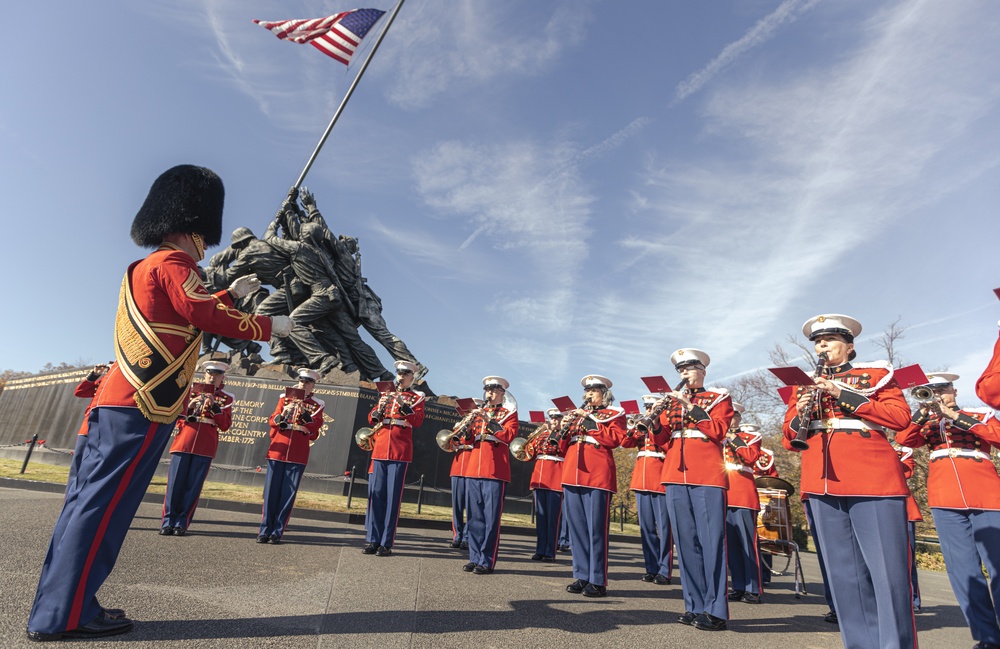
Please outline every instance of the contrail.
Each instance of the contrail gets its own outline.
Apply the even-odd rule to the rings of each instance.
[[[702,69],[691,75],[677,86],[676,95],[670,106],[674,106],[701,88],[713,77],[744,53],[770,39],[779,27],[794,20],[817,4],[821,0],[785,0],[776,10],[756,23],[742,38],[726,46],[718,56]]]

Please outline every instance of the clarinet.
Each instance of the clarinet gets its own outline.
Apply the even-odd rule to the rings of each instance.
[[[809,399],[805,408],[798,413],[800,422],[796,437],[790,441],[790,445],[795,449],[801,451],[808,449],[809,447],[807,440],[812,411],[814,406],[817,401],[817,395],[821,391],[817,389],[810,392]],[[812,379],[818,378],[822,373],[826,365],[827,357],[825,353],[819,353],[816,366]]]
[[[670,403],[665,396],[658,406],[654,406],[648,415],[638,420],[636,424],[635,430],[644,435],[646,435],[651,432],[657,419]],[[678,392],[684,389],[687,384],[687,379],[682,379],[673,392]]]

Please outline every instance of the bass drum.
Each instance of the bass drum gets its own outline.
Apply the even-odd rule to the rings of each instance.
[[[792,550],[792,540],[791,519],[788,495],[784,490],[757,488],[760,507],[757,520],[757,531],[759,539],[759,545],[762,550],[773,554],[790,555]]]

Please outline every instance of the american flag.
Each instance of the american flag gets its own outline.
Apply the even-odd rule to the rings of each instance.
[[[324,53],[342,63],[349,64],[358,45],[372,27],[385,12],[377,9],[357,9],[321,18],[302,20],[292,20],[277,22],[269,22],[258,20],[253,21],[272,32],[280,39],[300,43],[309,43]]]

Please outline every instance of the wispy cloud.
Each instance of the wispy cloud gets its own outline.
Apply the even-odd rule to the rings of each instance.
[[[866,281],[864,269],[850,259],[855,250],[916,208],[934,203],[997,164],[996,137],[983,138],[981,119],[996,112],[1000,93],[992,63],[1000,53],[994,34],[996,15],[931,2],[898,4],[871,17],[863,26],[860,44],[825,68],[804,69],[789,81],[765,85],[758,82],[721,88],[708,100],[704,141],[725,150],[738,143],[741,155],[650,163],[638,188],[650,217],[642,235],[620,240],[634,267],[659,273],[666,280],[646,285],[651,308],[635,312],[635,322],[677,333],[726,356],[775,335],[777,317],[812,288],[832,283],[846,290]],[[785,3],[790,11],[808,5]]]
[[[452,92],[464,85],[472,86],[503,79],[540,73],[561,57],[566,50],[581,42],[591,19],[590,0],[562,0],[546,18],[539,14],[545,9],[535,4],[517,6],[507,3],[485,3],[472,0],[453,0],[446,3],[427,3],[399,15],[400,28],[394,31],[394,40],[387,48],[387,57],[395,71],[389,99],[406,108],[424,107],[445,90]]]
[[[817,4],[820,0],[785,0],[777,9],[759,21],[739,39],[725,47],[720,54],[703,68],[689,76],[677,86],[674,99],[671,105],[675,105],[699,90],[715,76],[749,50],[764,43],[773,37],[779,28],[793,22],[800,16]]]

